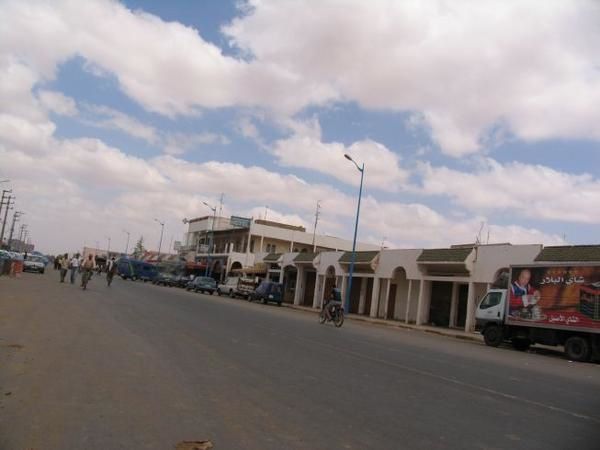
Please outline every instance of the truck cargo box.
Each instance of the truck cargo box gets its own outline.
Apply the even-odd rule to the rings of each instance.
[[[596,333],[600,333],[600,265],[584,264],[572,265],[547,265],[515,266],[511,267],[510,284],[508,288],[508,300],[506,304],[506,323],[510,325],[576,330]]]

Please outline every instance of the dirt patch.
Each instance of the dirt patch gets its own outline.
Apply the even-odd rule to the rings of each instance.
[[[4,345],[4,347],[9,348],[19,349],[19,350],[24,348],[24,346],[20,344],[6,344],[8,345]]]
[[[176,445],[175,450],[209,450],[214,448],[211,441],[205,440],[207,441],[182,441]]]

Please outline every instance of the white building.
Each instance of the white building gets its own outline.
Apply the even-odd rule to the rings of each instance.
[[[541,245],[520,245],[498,244],[494,245],[469,245],[438,249],[390,249],[357,252],[350,297],[350,313],[420,325],[431,325],[463,329],[470,332],[473,328],[476,305],[493,283],[514,264],[532,264],[543,249]],[[278,266],[278,279],[284,283],[284,301],[320,309],[326,295],[335,287],[340,288],[344,299],[348,288],[348,273],[352,252],[337,252],[269,254],[264,259],[270,266],[269,277]]]
[[[214,278],[222,277],[231,271],[250,270],[266,275],[267,270],[265,258],[270,254],[279,255],[286,253],[302,253],[345,250],[352,250],[352,241],[330,236],[307,232],[304,227],[264,220],[235,217],[230,218],[206,216],[189,220],[185,240],[179,252],[187,261],[199,263],[200,267],[209,265]],[[357,250],[371,250],[380,249],[376,245],[357,243]]]

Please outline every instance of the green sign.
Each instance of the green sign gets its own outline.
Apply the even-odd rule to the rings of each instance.
[[[230,225],[235,227],[242,228],[250,228],[251,223],[251,219],[237,216],[231,216],[230,219]]]

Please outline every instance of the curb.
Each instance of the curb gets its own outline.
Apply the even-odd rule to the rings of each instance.
[[[345,316],[346,320],[351,320],[391,328],[398,328],[416,331],[463,340],[475,342],[483,342],[482,336],[474,333],[470,334],[466,333],[462,334],[449,332],[443,329],[435,329],[431,327],[424,327],[381,319],[375,319],[368,317],[362,317],[354,314]],[[312,313],[318,311],[312,308],[283,303],[283,306],[294,310]]]

